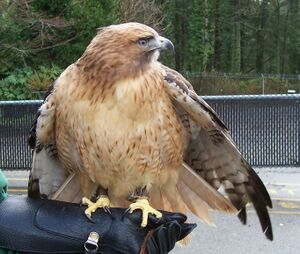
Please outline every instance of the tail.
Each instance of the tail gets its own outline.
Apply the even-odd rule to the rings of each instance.
[[[156,207],[163,210],[184,213],[191,212],[194,214],[204,222],[210,225],[214,225],[212,219],[209,214],[209,210],[215,210],[237,215],[238,212],[234,206],[224,196],[211,186],[200,176],[193,171],[187,164],[183,163],[179,176],[179,178],[176,186],[170,185],[164,187],[158,191],[158,188],[154,188],[155,191],[151,197],[151,203]]]
[[[152,188],[155,190],[150,197],[150,200],[154,207],[167,211],[178,212],[186,214],[188,212],[192,212],[204,222],[210,225],[214,225],[211,217],[209,214],[209,209],[221,211],[234,214],[238,214],[236,208],[216,190],[211,186],[200,176],[195,173],[187,164],[183,163],[183,164],[176,187],[171,184],[162,188],[164,189],[156,188]],[[190,240],[190,236],[180,241],[179,244],[186,245]]]
[[[151,205],[157,209],[162,209],[160,210],[168,211],[177,212],[185,214],[189,211],[189,209],[186,204],[177,190],[177,186],[175,185],[169,184],[171,185],[165,186],[162,188],[156,187],[158,188],[152,188],[150,192],[150,199]],[[191,241],[191,236],[189,235],[185,237],[185,238],[178,242],[180,245],[185,246]]]
[[[237,214],[238,212],[234,206],[222,195],[215,189],[210,185],[199,175],[185,163],[183,163],[182,169],[181,169],[177,186],[177,188],[184,202],[191,212],[192,212],[205,222],[211,224],[212,222],[210,218],[208,213],[208,209],[220,211],[232,214]]]
[[[73,173],[75,172],[71,173],[70,174],[60,187],[51,198],[51,199],[56,200],[75,203],[80,203],[83,197],[91,197],[95,194],[97,189],[97,185],[91,181],[91,180],[87,175],[79,173]]]
[[[66,170],[55,156],[51,156],[44,146],[40,150],[34,149],[33,153],[33,157],[32,168],[30,174],[28,185],[28,196],[34,198],[44,198],[68,202],[76,203],[80,202],[83,195],[92,196],[91,193],[95,193],[94,192],[97,186],[94,185],[88,177],[83,174],[77,173],[70,173]],[[83,189],[85,190],[83,194]]]
[[[78,175],[74,174],[76,173],[71,173],[63,183],[60,187],[54,194],[50,199],[62,201],[75,203],[79,203],[83,195],[81,191]]]
[[[49,154],[43,146],[39,151],[36,149],[33,150],[33,157],[32,166],[29,179],[28,186],[28,196],[31,197],[36,198],[40,197],[45,198],[50,198],[62,184],[68,176],[68,172],[65,170],[57,159]]]

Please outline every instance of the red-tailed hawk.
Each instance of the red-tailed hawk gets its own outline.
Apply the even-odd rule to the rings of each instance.
[[[208,212],[208,208],[232,213],[237,212],[241,221],[246,224],[246,203],[252,202],[259,218],[263,230],[268,239],[273,239],[271,224],[267,208],[272,206],[268,192],[260,179],[238,150],[226,127],[211,107],[195,93],[191,84],[178,73],[158,62],[159,52],[164,49],[173,48],[173,44],[150,27],[137,23],[128,23],[106,27],[100,30],[78,61],[68,67],[55,82],[39,111],[38,118],[31,131],[29,142],[35,150],[32,170],[29,183],[29,195],[46,197],[75,202],[85,195],[84,201],[89,207],[85,213],[90,216],[97,207],[126,206],[129,200],[135,202],[130,205],[131,211],[142,208],[144,217],[142,226],[146,226],[148,213],[152,213],[160,217],[159,209],[186,213],[191,211],[207,222],[211,222]],[[218,191],[222,186],[229,198],[227,199]],[[95,204],[87,198],[97,195],[98,200]]]

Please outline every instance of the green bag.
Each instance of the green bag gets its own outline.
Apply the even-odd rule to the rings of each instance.
[[[7,183],[8,183],[6,178],[1,169],[0,170],[0,202],[4,200],[8,196],[7,191]],[[0,247],[0,254],[16,254],[19,252],[11,251],[13,250],[1,249]]]
[[[0,170],[0,202],[6,198],[7,196],[7,180],[4,174],[3,175],[1,168]]]
[[[12,250],[1,249],[0,247],[0,254],[17,254],[19,253]]]

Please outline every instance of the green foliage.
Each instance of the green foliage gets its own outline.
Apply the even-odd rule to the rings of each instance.
[[[31,4],[34,10],[39,11],[43,11],[49,13],[47,14],[55,15],[59,13],[63,13],[66,8],[67,8],[71,1],[72,0],[33,0]]]
[[[275,73],[300,73],[300,0],[282,0],[278,1],[262,0],[233,0],[229,1],[215,0],[194,0],[190,1],[178,0],[173,1],[164,1],[166,6],[168,17],[171,27],[168,31],[169,36],[174,39],[176,48],[175,65],[178,71],[188,71],[199,72],[206,71],[211,72],[216,71],[242,73],[256,72]]]
[[[26,1],[9,1],[0,1],[0,10],[3,15],[0,15],[0,77],[12,71],[16,68],[23,68],[29,66],[36,68],[40,66],[50,66],[54,63],[62,68],[66,67],[80,57],[87,45],[97,32],[97,28],[108,25],[115,22],[117,18],[116,11],[116,1],[102,0],[88,0],[83,1],[79,0],[35,0],[30,2]]]
[[[72,0],[67,8],[65,13],[65,17],[72,25],[72,30],[71,32],[75,34],[75,39],[71,42],[61,46],[57,51],[57,55],[56,60],[60,65],[65,66],[77,60],[81,55],[89,43],[96,34],[98,28],[109,25],[116,22],[117,18],[116,13],[116,5],[115,1],[103,0],[92,0],[86,1],[76,0]]]
[[[39,91],[45,89],[60,72],[80,57],[86,47],[97,32],[97,28],[119,22],[138,21],[151,25],[174,42],[176,48],[175,55],[163,55],[161,59],[164,63],[182,72],[223,72],[246,73],[255,72],[300,74],[300,0],[233,0],[229,1],[215,0],[102,0],[38,0],[24,1],[6,0],[0,2],[0,77],[1,81],[0,99],[8,99],[39,98],[32,90]],[[255,86],[246,82],[232,82],[218,81],[226,83],[226,89],[220,88],[222,84],[215,85],[215,92],[234,93],[231,89],[238,91],[260,91]],[[269,85],[275,92],[280,90],[274,85]],[[196,85],[201,81],[195,79]],[[211,94],[211,90],[207,89],[207,93]]]
[[[41,66],[38,70],[34,70],[32,74],[28,77],[26,81],[26,85],[30,88],[31,91],[36,92],[42,92],[46,91],[51,84],[59,75],[62,71],[58,66],[53,66],[49,68],[47,68],[43,66]]]
[[[4,79],[0,81],[0,99],[3,100],[23,100],[28,99],[34,97],[31,93],[30,89],[26,86],[26,82],[29,77],[33,74],[32,70],[30,68],[26,68],[22,70],[18,70],[13,73],[12,73]]]
[[[62,71],[59,67],[55,66],[48,68],[41,66],[39,69],[35,70],[29,67],[17,70],[11,73],[6,77],[0,81],[0,100],[18,100],[37,99],[41,99],[41,92],[44,92],[48,87],[58,76]]]
[[[212,38],[213,34],[213,29],[211,26],[212,22],[209,22],[209,12],[211,7],[207,1],[199,0],[194,1],[193,7],[191,11],[191,15],[189,17],[188,27],[191,35],[188,41],[189,42],[188,47],[189,51],[187,56],[189,60],[186,68],[190,71],[206,71],[208,68],[208,64],[209,60],[213,53],[213,42]]]

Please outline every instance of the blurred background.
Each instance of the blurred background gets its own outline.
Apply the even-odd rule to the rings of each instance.
[[[122,22],[136,21],[148,24],[173,41],[176,48],[175,55],[162,56],[162,61],[185,75],[193,84],[198,93],[202,95],[266,94],[300,93],[300,0],[294,0],[179,0],[0,0],[0,100],[38,99],[51,82],[69,65],[79,58],[99,27]]]

